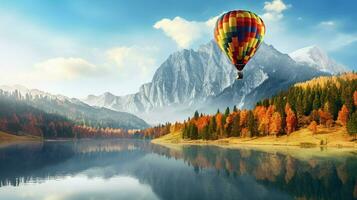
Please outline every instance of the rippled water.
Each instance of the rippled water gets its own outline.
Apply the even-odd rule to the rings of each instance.
[[[330,156],[322,148],[320,157],[309,155],[309,150],[300,149],[304,154],[290,155],[286,153],[272,152],[268,153],[256,150],[242,149],[226,149],[210,146],[189,146],[170,148],[152,144],[148,142],[135,140],[103,140],[99,141],[86,140],[74,142],[52,142],[12,145],[7,147],[0,148],[0,199],[9,200],[25,199],[30,200],[57,200],[68,199],[73,200],[96,199],[100,200],[123,199],[167,199],[171,200],[194,199],[329,199],[357,199],[357,154],[352,152]]]

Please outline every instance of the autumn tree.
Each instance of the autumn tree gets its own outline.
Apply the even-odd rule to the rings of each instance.
[[[219,114],[216,114],[215,119],[216,117],[216,125],[217,123],[216,129],[216,133],[217,137],[222,135],[223,131],[223,128],[224,124],[222,123],[223,119],[223,115],[221,113],[217,113]]]
[[[266,107],[262,106],[257,106],[254,110],[254,115],[257,120],[258,128],[259,133],[263,135],[265,134],[267,129],[268,129],[269,125],[269,121],[270,119],[266,117],[266,111],[267,113]]]
[[[318,114],[319,112],[319,116],[320,124],[327,126],[329,122],[333,119],[333,116],[328,112],[324,110],[320,109],[319,108]]]
[[[337,120],[342,124],[340,125],[346,126],[348,121],[349,115],[349,111],[346,105],[343,105],[341,109],[338,113],[338,117]]]
[[[317,122],[316,121],[312,121],[308,127],[309,130],[313,132],[313,134],[316,134],[317,130]]]
[[[242,110],[240,113],[240,125],[241,127],[245,127],[247,126],[248,112],[247,110]]]
[[[286,119],[286,132],[288,135],[294,131],[296,130],[297,121],[295,113],[294,113],[289,104],[288,102],[285,107]]]
[[[269,133],[273,135],[278,135],[281,130],[282,121],[281,114],[280,116],[279,112],[274,112],[271,119],[271,123],[269,127]]]
[[[227,137],[230,137],[231,135],[233,120],[234,116],[233,114],[229,114],[226,119],[226,124],[225,122],[224,129],[226,131],[224,131]]]

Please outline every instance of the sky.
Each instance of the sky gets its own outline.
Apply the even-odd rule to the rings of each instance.
[[[357,1],[353,0],[340,1],[336,0],[214,0],[149,0],[106,0],[102,1],[80,0],[47,1],[43,0],[0,0],[0,85],[23,85],[29,88],[35,88],[56,94],[61,94],[73,97],[82,98],[90,94],[98,95],[106,92],[121,95],[137,92],[141,84],[150,82],[155,71],[172,52],[190,48],[195,49],[213,39],[213,29],[217,17],[230,10],[241,9],[253,11],[262,17],[267,27],[267,33],[264,41],[285,54],[306,46],[317,45],[335,60],[353,70],[357,70],[356,58],[357,54],[357,11]]]

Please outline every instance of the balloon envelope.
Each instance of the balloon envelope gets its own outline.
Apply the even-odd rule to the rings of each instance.
[[[238,70],[242,70],[247,63],[252,58],[262,42],[265,34],[265,26],[263,20],[257,15],[249,11],[239,10],[231,11],[224,14],[217,20],[216,25],[214,31],[214,37],[216,42],[221,49],[228,57]]]

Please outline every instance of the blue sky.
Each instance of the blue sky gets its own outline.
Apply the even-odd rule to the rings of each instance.
[[[21,84],[31,88],[36,88],[55,93],[59,93],[75,97],[83,97],[88,94],[100,94],[107,91],[120,95],[136,92],[141,84],[150,81],[155,71],[168,55],[175,51],[185,48],[196,48],[212,39],[213,25],[217,16],[226,11],[237,9],[247,9],[259,14],[264,20],[267,26],[267,34],[264,42],[272,45],[282,52],[287,53],[306,46],[315,45],[319,46],[338,62],[356,70],[357,42],[357,13],[355,9],[357,5],[357,1],[351,0],[338,1],[334,0],[253,0],[214,0],[148,1],[140,0],[122,1],[118,0],[114,1],[67,0],[57,1],[31,1],[1,0],[0,5],[0,67],[2,71],[0,78],[0,84]]]

